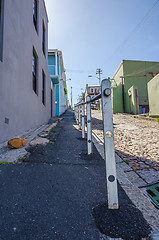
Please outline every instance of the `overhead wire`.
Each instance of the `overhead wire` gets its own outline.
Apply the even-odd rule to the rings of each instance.
[[[84,70],[72,69],[66,69],[67,72],[71,72],[80,73],[85,73],[89,74],[91,72],[95,72],[91,70],[92,71],[88,70]]]
[[[118,47],[114,52],[108,59],[109,60],[120,50],[131,37],[138,29],[147,19],[148,16],[149,18],[152,11],[159,1],[159,0],[157,0],[153,5],[147,12],[144,16],[131,32],[130,32],[126,38]],[[85,70],[65,69],[69,72],[81,73],[85,73],[89,74],[91,72],[95,72],[93,71]],[[134,76],[131,74],[136,74],[140,73],[144,71],[142,68],[141,70],[137,71],[135,71],[127,75],[125,75],[125,77],[130,76]],[[148,68],[147,70],[153,69],[155,66],[159,65],[159,63],[155,64],[157,65],[153,65],[153,66]]]
[[[157,0],[153,5],[144,16],[140,21],[135,27],[128,35],[125,39],[118,47],[113,53],[107,60],[107,61],[111,61],[109,60],[114,57],[115,54],[119,51],[120,51],[120,50],[131,37],[138,29],[140,25],[141,26],[147,19],[147,18],[150,14],[159,1],[159,0]]]
[[[145,71],[143,68],[140,68],[140,70],[132,72],[129,74],[125,75],[125,77],[128,77],[135,76],[135,74],[139,74]],[[145,69],[148,71],[152,69],[157,66],[158,66],[158,72],[159,70],[159,62],[154,65]],[[145,60],[145,62],[146,62],[146,61]]]
[[[136,75],[134,74],[138,74],[144,72],[142,71],[146,71],[142,68],[141,67],[138,71],[134,71],[126,75],[125,76],[125,77],[134,76]],[[147,71],[152,69],[157,66],[159,67],[159,62],[154,65],[150,67],[146,68]],[[85,71],[83,72],[90,73],[86,71]],[[147,62],[146,60],[145,62]],[[76,71],[78,71],[77,69]],[[80,71],[80,70],[79,69],[79,71]]]

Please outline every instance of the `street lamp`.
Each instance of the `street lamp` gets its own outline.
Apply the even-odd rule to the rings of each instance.
[[[96,70],[96,74],[98,74],[98,78],[97,76],[89,75],[87,76],[90,77],[94,77],[98,79],[99,81],[99,86],[101,83],[101,79],[102,69],[98,68]]]
[[[92,78],[90,77],[94,78],[93,77],[98,79],[99,80],[99,84],[100,86],[100,81],[98,77],[93,75],[88,75],[88,77]]]

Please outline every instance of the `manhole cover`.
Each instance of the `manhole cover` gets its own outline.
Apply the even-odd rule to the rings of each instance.
[[[159,183],[146,187],[146,191],[148,195],[152,200],[156,207],[159,209]]]

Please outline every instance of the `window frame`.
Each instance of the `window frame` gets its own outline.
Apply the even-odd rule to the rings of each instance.
[[[38,95],[38,56],[33,46],[32,61],[32,87],[34,92]]]
[[[4,0],[0,0],[0,61],[3,61],[3,34],[4,20]]]
[[[45,24],[43,19],[42,24],[42,50],[45,57],[46,55],[46,29]]]
[[[0,23],[1,25],[1,21],[2,9],[2,0],[0,0]]]
[[[46,89],[46,76],[44,71],[42,68],[42,102],[45,107],[46,103],[46,91],[45,93]]]
[[[36,30],[37,34],[38,32],[38,0],[33,0],[33,20],[34,26]]]

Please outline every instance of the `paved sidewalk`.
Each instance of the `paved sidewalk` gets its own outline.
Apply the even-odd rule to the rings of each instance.
[[[123,188],[127,195],[138,209],[142,212],[143,215],[146,220],[150,225],[154,231],[152,235],[152,239],[157,240],[159,239],[159,215],[158,211],[148,196],[143,189],[139,189],[134,182],[137,183],[139,180],[139,176],[134,174],[133,179],[133,183],[129,180],[131,180],[129,176],[125,170],[127,169],[127,164],[123,162],[121,158],[116,154],[115,157],[116,157],[117,177],[120,184],[122,188]],[[102,158],[104,158],[104,144],[98,136],[93,132],[93,141],[99,153],[101,154]],[[157,235],[156,239],[153,235]]]
[[[30,145],[30,143],[32,140],[40,142],[44,144],[50,141],[46,138],[40,137],[49,134],[50,130],[55,127],[57,126],[58,122],[59,122],[63,119],[58,117],[53,117],[55,118],[50,119],[48,124],[44,124],[37,127],[31,129],[15,137],[25,138],[27,140],[27,144],[22,148],[16,149],[9,149],[8,146],[8,141],[4,142],[0,144],[0,163],[3,162],[13,163],[20,159],[20,158],[24,158],[27,154],[26,147]]]
[[[108,210],[107,205],[105,167],[104,161],[94,146],[94,156],[87,156],[86,141],[81,139],[81,132],[77,130],[74,124],[74,118],[73,113],[70,109],[66,114],[63,115],[64,119],[49,135],[50,143],[45,145],[37,145],[26,148],[30,153],[24,161],[18,164],[0,165],[0,240],[29,240],[43,240],[47,239],[62,240],[100,240],[111,239],[107,236],[114,238],[120,238],[130,240],[134,240],[141,239],[149,234],[152,229],[148,224],[142,214],[127,196],[119,184],[118,186],[120,210]]]

